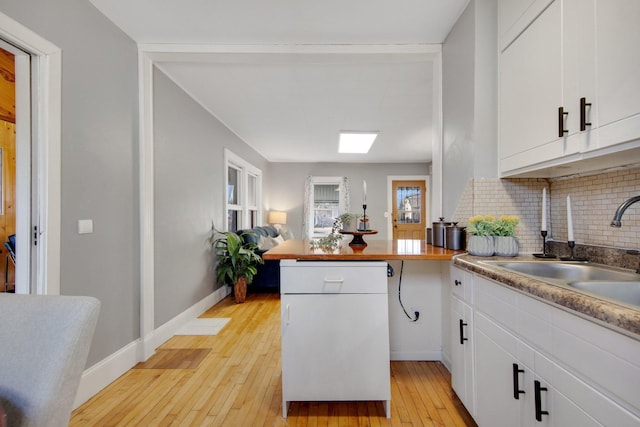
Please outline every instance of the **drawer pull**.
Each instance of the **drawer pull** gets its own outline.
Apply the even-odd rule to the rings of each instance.
[[[454,281],[455,286],[463,285],[462,284],[462,282],[456,279]]]
[[[325,283],[338,283],[340,284],[344,282],[344,280],[343,278],[339,279],[326,279],[325,277],[324,282]]]
[[[513,395],[514,399],[519,400],[519,395],[521,394],[525,394],[525,391],[519,389],[519,375],[520,373],[524,373],[524,369],[519,369],[519,367],[517,363],[513,363]]]
[[[559,107],[558,110],[558,136],[559,138],[563,138],[566,132],[567,134],[569,130],[564,129],[564,120],[566,115],[568,115],[568,112],[565,112],[563,107]]]
[[[465,328],[468,324],[461,319],[459,319],[459,324],[460,340],[460,344],[464,344],[465,343],[463,342],[468,340],[468,338],[464,337],[464,326]]]
[[[542,415],[547,415],[550,413],[546,410],[542,410],[541,391],[547,391],[547,387],[541,387],[541,383],[535,379],[534,384],[534,390],[535,394],[534,398],[535,404],[535,416],[537,421],[540,422],[542,421]]]
[[[290,306],[288,303],[286,306],[286,325],[289,325],[290,323]]]
[[[587,126],[591,126],[591,123],[586,121],[586,115],[587,117],[586,109],[592,105],[591,103],[587,103],[585,97],[580,98],[580,131],[585,131]]]

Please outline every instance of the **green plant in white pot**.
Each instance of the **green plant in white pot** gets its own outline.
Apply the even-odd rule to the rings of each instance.
[[[504,215],[499,218],[489,215],[478,215],[469,219],[469,225],[465,228],[470,237],[467,246],[467,250],[471,255],[482,256],[517,256],[519,249],[518,241],[515,235],[515,228],[519,223],[519,218],[516,216],[506,216]]]
[[[254,243],[245,243],[242,237],[243,234],[251,233],[253,232],[247,231],[239,235],[233,232],[226,232],[218,231],[212,225],[212,234],[210,238],[210,242],[215,252],[217,261],[216,274],[216,282],[233,286],[236,304],[244,302],[246,297],[247,285],[251,283],[257,271],[257,265],[264,263],[262,258],[254,252],[258,246]]]
[[[339,216],[335,219],[341,224],[341,230],[349,232],[356,231],[357,227],[357,223],[360,215],[351,213],[344,213]]]

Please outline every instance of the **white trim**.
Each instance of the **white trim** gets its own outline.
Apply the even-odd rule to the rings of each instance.
[[[151,58],[143,52],[139,51],[138,61],[139,79],[139,144],[140,226],[140,334],[142,343],[141,360],[147,360],[155,351],[155,347],[148,347],[149,337],[154,333],[154,292],[155,288],[154,281],[154,199],[153,116],[153,64]]]
[[[443,180],[443,173],[442,169],[443,161],[443,125],[442,102],[442,55],[441,52],[434,56],[433,65],[433,86],[434,90],[433,103],[433,125],[432,160],[431,177],[432,177],[430,198],[431,202],[430,210],[431,218],[439,218],[442,214],[443,204],[442,206]]]
[[[442,352],[438,350],[432,350],[430,351],[390,351],[390,360],[395,361],[442,361]]]
[[[143,43],[138,45],[140,50],[154,55],[154,60],[175,61],[185,60],[185,56],[192,56],[192,54],[199,54],[197,60],[204,61],[208,60],[206,53],[216,54],[223,53],[270,53],[293,54],[420,54],[439,55],[442,50],[442,44],[397,44],[375,45],[315,45],[297,44],[263,45],[187,44],[179,44]],[[165,56],[155,56],[160,53]]]
[[[74,404],[74,409],[81,405],[133,367],[139,362],[147,359],[140,358],[145,348],[157,348],[174,335],[177,330],[193,319],[198,317],[209,308],[226,297],[232,290],[228,287],[222,287],[189,308],[160,327],[155,332],[149,336],[149,340],[146,344],[140,339],[135,340],[84,371],[82,375]]]
[[[32,155],[36,155],[32,150],[32,119],[32,101],[31,80],[31,66],[30,55],[23,51],[17,49],[13,49],[15,64],[15,115],[16,119],[15,128],[15,213],[16,259],[21,260],[32,260],[32,262],[17,262],[15,266],[15,293],[29,294],[34,292],[36,286],[32,286],[36,277],[31,278],[32,272],[31,265],[34,260],[37,264],[37,253],[32,250],[31,229],[32,223],[37,224],[32,213],[32,166],[37,167],[38,162],[32,162]]]
[[[393,204],[394,203],[392,185],[393,181],[424,181],[425,187],[425,193],[429,196],[429,200],[432,200],[432,183],[429,175],[409,175],[403,176],[399,175],[387,176],[387,212],[386,210],[387,233],[389,240],[393,240],[393,224],[392,220]],[[429,215],[429,211],[425,212],[425,226],[428,227],[431,221],[432,216]],[[433,202],[429,201],[430,206]]]
[[[36,93],[34,105],[36,122],[31,135],[35,143],[38,159],[38,184],[39,240],[37,277],[33,278],[37,293],[55,295],[60,294],[60,196],[61,182],[60,178],[61,156],[61,96],[62,74],[61,49],[7,16],[0,12],[0,37],[18,47],[32,56],[32,69],[35,73],[35,86]]]

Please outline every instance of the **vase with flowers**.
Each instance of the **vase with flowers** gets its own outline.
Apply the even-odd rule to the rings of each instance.
[[[470,234],[467,250],[471,255],[482,256],[517,256],[519,251],[519,246],[517,238],[515,236],[515,228],[519,223],[519,217],[511,215],[504,215],[498,218],[490,215],[478,215],[469,219],[469,225],[466,230]]]

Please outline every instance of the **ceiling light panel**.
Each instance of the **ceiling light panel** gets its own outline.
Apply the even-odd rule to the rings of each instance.
[[[340,132],[339,149],[339,153],[368,153],[368,152],[377,136],[377,132]]]

